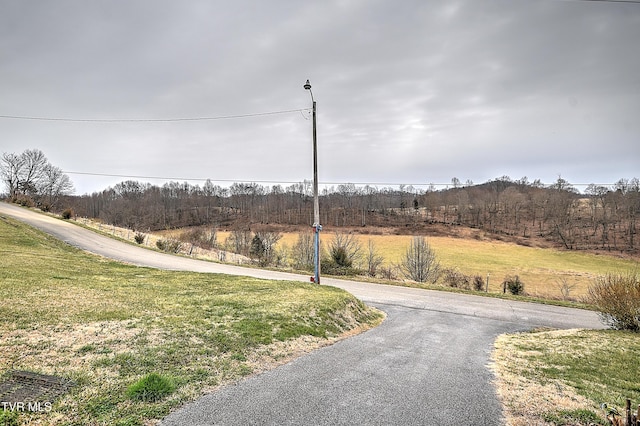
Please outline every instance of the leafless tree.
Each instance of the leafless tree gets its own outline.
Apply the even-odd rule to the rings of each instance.
[[[438,280],[440,266],[436,255],[425,238],[418,236],[414,236],[411,243],[404,256],[399,266],[405,278],[420,282],[430,282],[434,283]]]
[[[15,199],[18,193],[18,189],[20,184],[20,177],[24,162],[24,158],[20,155],[12,153],[4,153],[0,159],[0,176],[7,187],[10,199]]]
[[[43,168],[42,173],[41,185],[38,191],[42,203],[48,206],[56,206],[61,195],[72,193],[74,189],[72,183],[67,175],[63,173],[60,168],[48,164]]]
[[[28,197],[36,204],[47,208],[55,204],[61,195],[67,195],[73,193],[73,186],[69,178],[58,168],[49,164],[43,152],[39,150],[26,150],[21,154],[3,153],[0,162],[0,175],[9,190],[9,197],[14,200],[20,196]]]
[[[366,254],[366,262],[367,272],[370,277],[375,277],[381,265],[383,264],[384,260],[383,256],[380,255],[373,241],[369,238],[368,245],[368,250]]]
[[[234,229],[231,233],[227,239],[226,244],[229,250],[235,253],[240,254],[247,256],[249,252],[251,245],[252,238],[251,235],[251,231],[247,229]]]
[[[568,282],[570,281],[565,277],[561,277],[556,281],[556,285],[560,292],[561,292],[563,300],[567,300],[570,298],[570,294],[572,290],[576,287],[576,284],[572,284]]]
[[[313,269],[314,265],[314,235],[310,232],[298,233],[298,238],[292,249],[292,254],[291,256],[294,267],[307,270],[309,269]]]

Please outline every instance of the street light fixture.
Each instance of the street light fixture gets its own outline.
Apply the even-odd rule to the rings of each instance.
[[[314,277],[311,277],[311,281],[320,285],[320,231],[322,230],[322,226],[320,225],[319,212],[318,185],[317,162],[317,144],[316,121],[316,102],[313,97],[309,80],[307,80],[303,87],[305,90],[309,90],[311,96],[312,102],[313,139],[313,163],[314,197],[314,222],[313,226],[314,230]]]

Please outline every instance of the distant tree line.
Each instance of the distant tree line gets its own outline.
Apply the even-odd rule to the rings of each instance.
[[[428,232],[430,224],[460,225],[480,229],[490,233],[524,238],[543,238],[569,249],[637,250],[637,221],[640,214],[640,182],[637,178],[620,180],[611,187],[589,185],[581,195],[569,182],[559,177],[552,185],[543,185],[538,181],[530,182],[525,178],[515,181],[506,176],[478,185],[468,182],[463,186],[455,177],[450,188],[420,190],[407,185],[396,189],[346,184],[324,189],[320,196],[321,224],[334,228],[377,227],[396,227],[407,233]],[[125,181],[105,190],[88,195],[69,197],[64,201],[77,215],[101,219],[105,222],[138,230],[158,230],[203,225],[213,225],[227,229],[243,229],[263,225],[311,225],[313,221],[313,200],[310,181],[284,187],[279,185],[269,187],[253,183],[235,183],[229,187],[221,187],[207,180],[203,186],[186,183],[170,182],[160,186],[134,181]]]
[[[516,181],[504,176],[476,186],[470,180],[464,184],[454,177],[449,188],[438,190],[433,186],[425,190],[403,185],[398,188],[363,186],[347,183],[323,189],[320,198],[320,223],[331,228],[365,228],[384,227],[397,228],[399,233],[428,233],[432,224],[457,225],[480,229],[495,235],[506,235],[524,239],[543,238],[568,249],[601,249],[621,251],[638,251],[637,222],[640,212],[640,182],[637,178],[620,180],[612,186],[590,185],[581,194],[568,182],[560,177],[552,185],[543,185],[538,180],[531,182],[525,177]],[[312,182],[306,181],[284,187],[280,185],[266,186],[255,183],[235,183],[225,188],[208,180],[202,185],[172,182],[160,186],[129,180],[90,195],[72,196],[73,186],[69,178],[58,168],[50,164],[40,150],[27,150],[20,154],[4,153],[0,159],[0,177],[5,185],[9,200],[47,210],[72,209],[76,215],[100,219],[104,222],[141,231],[148,231],[207,225],[232,230],[244,230],[271,225],[304,226],[313,224]]]

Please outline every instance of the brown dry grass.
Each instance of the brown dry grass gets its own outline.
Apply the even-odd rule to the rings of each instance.
[[[576,393],[575,390],[558,380],[543,384],[538,382],[535,378],[524,376],[521,370],[513,368],[518,365],[527,368],[523,364],[523,357],[530,354],[517,348],[519,344],[533,338],[535,334],[520,333],[516,335],[502,335],[497,338],[491,366],[496,375],[495,385],[499,397],[502,401],[506,423],[510,426],[553,425],[541,418],[541,413],[546,413],[558,410],[575,410],[593,406],[592,402]],[[574,335],[578,330],[554,331],[555,334]]]
[[[480,230],[461,227],[443,227],[435,235],[426,237],[444,267],[457,269],[469,276],[478,275],[486,280],[489,276],[489,292],[498,293],[502,291],[502,282],[507,275],[518,275],[525,284],[525,292],[532,296],[550,299],[580,300],[588,294],[588,288],[598,276],[614,272],[632,271],[638,268],[639,259],[602,253],[569,251],[554,248],[544,241],[527,240],[527,246],[511,241],[499,241]],[[338,229],[339,232],[355,232],[364,251],[371,240],[380,254],[384,259],[384,265],[390,267],[399,263],[412,239],[412,235],[398,235],[396,229],[390,228],[365,229],[368,234],[359,233],[361,229]],[[222,259],[220,252],[195,249],[193,255],[209,260],[242,263],[250,261],[241,256],[226,252]],[[133,242],[133,231],[84,220],[84,224]],[[155,241],[161,238],[177,238],[182,230],[171,230],[148,235],[145,244],[155,248]],[[283,232],[277,247],[289,249],[295,245],[299,232]],[[227,231],[218,231],[218,241],[222,246],[231,233]],[[333,238],[333,230],[321,233],[321,239],[325,244]],[[563,287],[569,292],[563,294]]]
[[[543,298],[560,299],[564,297],[561,288],[564,281],[570,286],[569,299],[579,299],[586,295],[589,287],[597,276],[612,272],[633,270],[638,264],[637,260],[583,252],[573,252],[544,247],[531,247],[485,238],[482,233],[474,229],[472,235],[459,230],[462,238],[447,236],[432,236],[426,238],[444,267],[455,268],[468,275],[478,275],[485,279],[489,276],[489,292],[501,292],[503,279],[508,275],[519,275],[524,283],[527,294]],[[413,236],[384,233],[382,235],[357,235],[363,249],[367,249],[369,241],[372,241],[388,267],[400,263]],[[285,233],[279,243],[280,246],[293,247],[298,237],[298,233]],[[334,237],[330,231],[320,236],[325,243]],[[221,232],[218,239],[223,242],[227,234]]]
[[[492,368],[496,375],[496,389],[503,403],[508,425],[536,425],[555,424],[570,425],[607,424],[601,404],[605,403],[623,413],[626,400],[639,401],[638,377],[640,377],[640,334],[631,332],[614,330],[536,330],[526,333],[519,333],[499,336],[495,343]]]

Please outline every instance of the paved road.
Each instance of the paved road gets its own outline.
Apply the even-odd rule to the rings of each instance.
[[[309,425],[363,424],[376,425],[456,425],[463,424],[498,425],[502,423],[501,408],[491,383],[493,377],[488,367],[493,341],[498,334],[544,326],[563,328],[603,328],[595,312],[441,292],[323,278],[323,285],[333,285],[347,290],[367,303],[385,311],[388,318],[380,327],[302,357],[286,365],[227,387],[187,405],[164,419],[161,425]],[[186,270],[255,276],[260,278],[308,281],[307,276],[217,264],[163,254],[119,242],[66,222],[0,202],[0,214],[13,216],[84,250],[138,265],[174,270]]]

